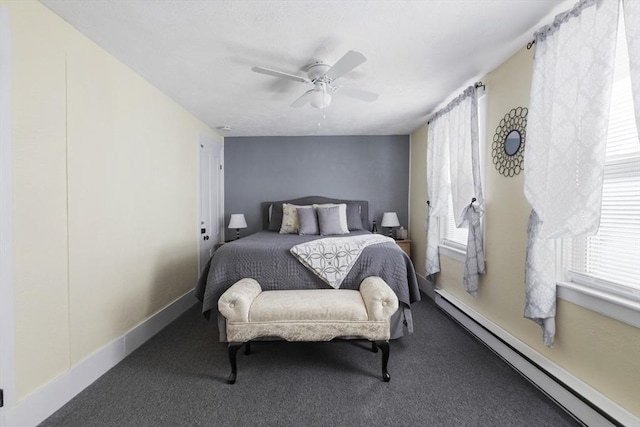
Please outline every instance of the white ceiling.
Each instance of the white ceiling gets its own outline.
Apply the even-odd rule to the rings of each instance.
[[[425,1],[317,0],[313,1],[251,0],[40,0],[49,8],[211,127],[230,126],[232,131],[220,132],[223,136],[351,135],[385,135],[408,134],[426,122],[427,117],[470,84],[493,69],[532,39],[533,32],[559,12],[569,9],[576,0],[475,0]],[[289,105],[311,87],[305,84],[252,72],[251,68],[257,65],[306,76],[302,68],[316,58],[332,65],[349,50],[355,50],[367,56],[367,61],[340,79],[341,85],[379,93],[379,99],[371,104],[336,94],[319,127],[320,111],[308,105],[299,109]]]

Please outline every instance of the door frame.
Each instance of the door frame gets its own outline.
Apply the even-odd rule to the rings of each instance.
[[[12,165],[10,119],[10,39],[9,18],[7,9],[0,6],[0,94],[4,94],[0,99],[0,255],[0,386],[3,390],[4,405],[0,410],[0,426],[6,426],[6,414],[15,404],[14,332],[13,299],[12,216]]]
[[[200,163],[201,147],[203,143],[208,143],[220,145],[221,159],[221,163],[222,169],[218,171],[219,177],[218,183],[219,211],[219,215],[220,221],[218,225],[221,241],[225,241],[224,212],[225,214],[224,205],[224,143],[217,140],[205,133],[201,132],[200,131],[197,143],[197,200],[197,222],[196,233],[198,257],[198,275],[200,272],[202,267],[200,264],[200,258],[201,220],[201,193],[200,176],[201,172],[200,167]]]

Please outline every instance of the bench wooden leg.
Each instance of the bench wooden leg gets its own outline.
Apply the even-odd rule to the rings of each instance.
[[[245,349],[245,353],[243,354],[248,355],[249,355],[251,351],[250,343],[252,342],[248,341],[244,344],[246,344]]]
[[[237,374],[237,367],[236,356],[237,352],[243,343],[234,343],[230,342],[228,345],[228,353],[231,366],[231,373],[228,378],[227,383],[230,384],[234,384],[236,380]]]
[[[375,341],[372,341],[371,344],[371,350],[373,353],[377,353],[378,351],[378,346],[377,346]]]
[[[382,353],[382,378],[384,382],[390,382],[390,375],[387,368],[388,364],[389,356],[389,341],[375,341],[375,345],[381,349]]]

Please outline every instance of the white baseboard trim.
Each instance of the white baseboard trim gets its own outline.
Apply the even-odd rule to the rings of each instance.
[[[174,320],[195,304],[194,290],[193,289],[146,320],[86,358],[26,398],[11,407],[7,407],[5,415],[6,427],[13,427],[36,426],[63,406],[79,393]]]
[[[589,426],[635,426],[640,425],[640,419],[536,351],[446,291],[436,289],[436,304],[478,338],[526,378],[582,422]]]

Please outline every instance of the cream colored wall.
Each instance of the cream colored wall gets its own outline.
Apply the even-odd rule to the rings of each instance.
[[[16,393],[19,399],[49,379],[69,368],[68,285],[66,170],[65,77],[64,42],[66,35],[65,26],[52,21],[37,7],[23,3],[9,2],[3,4],[9,11],[11,46],[11,128],[13,175],[12,191],[14,295]],[[36,53],[29,47],[37,47]]]
[[[420,275],[424,277],[426,269],[425,263],[426,247],[426,235],[425,226],[427,194],[426,185],[426,159],[427,137],[427,126],[426,124],[412,132],[410,139],[410,190],[409,195],[410,219],[409,230],[411,241],[411,256],[416,272]]]
[[[13,202],[16,394],[19,401],[193,288],[198,273],[197,236],[198,213],[197,142],[201,131],[222,142],[221,137],[36,1],[2,2],[9,12],[11,39],[11,89],[13,165]]]
[[[550,350],[542,344],[541,329],[533,322],[523,318],[524,296],[524,268],[526,245],[526,228],[530,207],[523,194],[524,173],[510,179],[500,175],[491,162],[491,140],[501,118],[513,108],[528,105],[532,73],[532,51],[523,49],[482,79],[488,88],[487,163],[484,185],[486,204],[485,222],[486,226],[485,238],[487,274],[481,280],[479,297],[474,299],[462,290],[463,263],[441,256],[441,272],[436,279],[438,287],[446,290],[548,359],[560,366],[635,415],[640,417],[640,331],[633,327],[562,300],[558,301],[556,322],[557,332],[554,348]],[[421,127],[412,134],[412,151],[416,144],[426,144],[426,138],[421,138],[424,131]],[[425,192],[426,181],[415,182],[412,174],[411,191],[422,185]],[[425,248],[416,248],[417,257],[424,258]],[[419,213],[412,210],[412,218]]]

